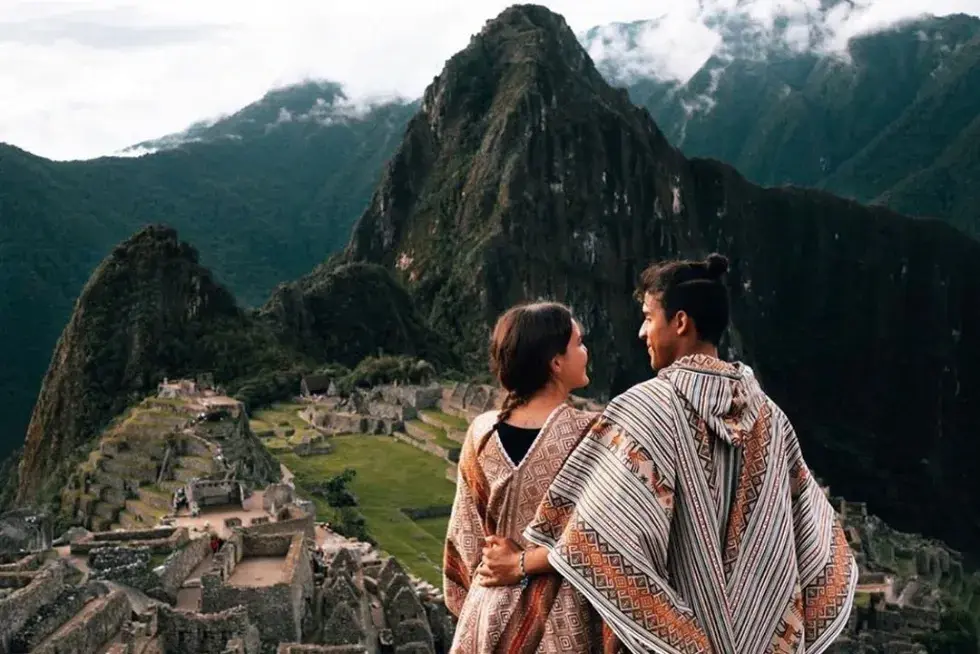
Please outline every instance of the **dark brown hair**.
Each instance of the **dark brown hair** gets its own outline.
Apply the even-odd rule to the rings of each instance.
[[[546,386],[551,376],[550,363],[555,356],[565,353],[573,331],[573,318],[570,309],[563,304],[552,302],[538,302],[515,306],[508,310],[498,319],[491,335],[489,353],[491,372],[507,392],[499,419],[504,422],[515,408],[525,403],[536,393]]]
[[[684,311],[693,321],[700,340],[718,345],[729,323],[730,313],[728,290],[723,278],[729,267],[728,259],[720,254],[712,253],[704,261],[676,260],[650,265],[641,275],[635,298],[642,303],[645,294],[662,294],[660,300],[667,319],[671,320],[678,311]]]

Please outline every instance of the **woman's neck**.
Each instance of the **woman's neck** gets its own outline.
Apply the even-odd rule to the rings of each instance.
[[[505,422],[517,427],[534,428],[541,428],[554,409],[568,400],[569,394],[561,389],[550,386],[530,398],[528,402],[513,409]]]

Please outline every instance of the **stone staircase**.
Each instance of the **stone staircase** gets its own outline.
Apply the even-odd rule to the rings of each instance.
[[[180,486],[194,478],[205,477],[217,470],[218,465],[207,442],[195,435],[187,428],[189,417],[168,407],[145,402],[108,430],[87,461],[81,465],[62,495],[62,505],[89,530],[98,531],[119,528],[137,529],[156,525],[159,519],[169,512],[173,492]]]

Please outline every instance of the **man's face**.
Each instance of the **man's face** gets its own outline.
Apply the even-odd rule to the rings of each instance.
[[[680,338],[678,332],[679,322],[682,317],[680,311],[668,322],[661,302],[662,294],[645,293],[642,308],[644,320],[639,332],[639,337],[646,345],[652,368],[655,372],[668,366],[676,360]]]

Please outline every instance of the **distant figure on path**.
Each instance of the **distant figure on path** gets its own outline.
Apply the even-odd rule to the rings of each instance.
[[[523,534],[557,471],[598,414],[579,411],[567,404],[570,392],[587,385],[587,354],[580,328],[567,307],[554,303],[537,303],[511,308],[497,321],[490,344],[491,369],[508,393],[502,409],[483,414],[472,421],[459,460],[457,490],[445,545],[444,582],[446,607],[459,618],[451,653],[488,654],[495,652],[556,652],[586,654],[601,647],[602,621],[586,600],[548,566],[546,549],[538,547],[526,552]],[[487,561],[495,563],[492,572]]]
[[[548,562],[592,603],[624,647],[632,652],[742,654],[816,654],[827,649],[847,625],[859,572],[835,511],[805,463],[797,437],[786,415],[762,390],[748,365],[721,361],[717,348],[729,322],[726,257],[715,254],[702,261],[674,261],[649,267],[642,275],[636,298],[642,302],[643,322],[638,336],[645,342],[655,377],[614,398],[558,472],[524,537],[548,550]]]

